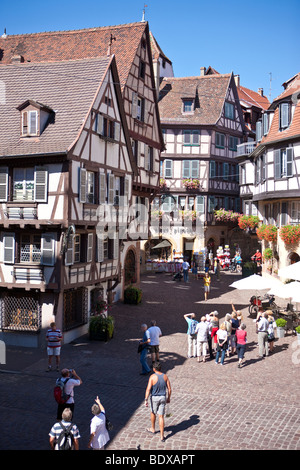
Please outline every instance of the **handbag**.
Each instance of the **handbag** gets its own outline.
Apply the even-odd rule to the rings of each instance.
[[[140,343],[138,346],[137,353],[141,353],[142,349],[143,351],[144,346]]]
[[[106,427],[107,431],[112,431],[113,429],[113,425],[107,417],[106,418]]]

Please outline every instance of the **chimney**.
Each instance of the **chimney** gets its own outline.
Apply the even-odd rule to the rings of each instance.
[[[200,67],[200,76],[204,76],[206,72],[206,67]]]
[[[264,88],[259,88],[258,90],[258,94],[263,97],[264,96],[263,89]]]
[[[4,40],[7,36],[6,31],[6,29],[5,27],[3,35],[1,36]]]
[[[240,77],[239,75],[235,75],[234,77],[235,83],[237,88],[240,87]]]

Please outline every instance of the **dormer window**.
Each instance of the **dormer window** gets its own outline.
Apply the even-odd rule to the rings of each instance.
[[[38,102],[34,100],[28,100],[16,108],[20,111],[21,127],[21,137],[39,136],[44,130],[50,122],[50,118],[54,116],[54,111],[49,107]]]
[[[194,111],[194,100],[192,99],[183,99],[183,103],[182,112],[185,113],[193,113]]]
[[[23,111],[22,114],[22,136],[35,136],[37,135],[38,125],[38,112],[36,111]]]

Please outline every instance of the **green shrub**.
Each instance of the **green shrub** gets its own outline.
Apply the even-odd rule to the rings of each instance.
[[[133,286],[130,286],[126,288],[124,292],[124,303],[131,304],[138,304],[141,302],[142,298],[142,290],[138,288]]]
[[[286,320],[282,318],[278,318],[277,320],[276,318],[276,323],[277,327],[281,327],[284,328],[286,326],[287,322]]]
[[[295,328],[296,333],[300,334],[300,325]]]
[[[109,316],[99,315],[95,315],[90,318],[89,325],[89,334],[91,338],[98,338],[100,339],[102,335],[106,340],[110,339],[113,337],[114,329],[114,320],[112,316],[108,315]]]

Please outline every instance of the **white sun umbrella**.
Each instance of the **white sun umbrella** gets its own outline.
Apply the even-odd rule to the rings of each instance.
[[[284,278],[287,279],[292,279],[296,281],[300,281],[300,261],[285,267],[281,269],[279,269],[278,274],[279,276]]]
[[[288,283],[286,284],[282,283],[279,286],[271,288],[271,290],[267,293],[276,295],[278,297],[285,299],[289,299],[294,302],[300,302],[300,282],[294,281],[294,282]]]
[[[273,288],[281,282],[279,280],[269,277],[264,277],[254,274],[250,276],[239,280],[232,283],[230,286],[231,287],[241,290],[263,290]]]

